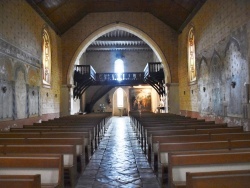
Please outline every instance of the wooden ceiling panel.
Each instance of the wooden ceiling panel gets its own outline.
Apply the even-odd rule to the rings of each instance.
[[[181,31],[181,30],[185,24],[199,9],[203,5],[206,0],[26,0],[59,34],[63,34],[80,20],[89,13],[100,12],[117,12],[121,11],[136,12],[146,12],[150,13],[177,31]]]
[[[37,2],[37,6],[47,15],[49,15],[57,9],[59,9],[62,5],[68,1],[69,0],[52,0],[54,1],[46,0],[39,0],[41,1]]]

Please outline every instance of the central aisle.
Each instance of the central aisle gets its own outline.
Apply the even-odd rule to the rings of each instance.
[[[114,188],[112,187],[121,188],[137,188],[141,187],[146,188],[158,188],[159,186],[157,179],[149,165],[146,158],[141,149],[138,143],[132,128],[128,117],[112,117],[110,125],[107,131],[98,148],[95,152],[86,168],[79,178],[76,188]]]

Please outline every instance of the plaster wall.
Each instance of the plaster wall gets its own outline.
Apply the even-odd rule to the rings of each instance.
[[[149,37],[158,45],[165,57],[170,68],[171,75],[170,75],[173,82],[178,82],[178,69],[176,65],[177,61],[177,33],[172,29],[156,18],[150,14],[146,13],[119,12],[118,12],[112,12],[108,13],[92,13],[87,15],[68,31],[62,35],[63,61],[64,66],[63,71],[63,75],[67,75],[70,65],[71,61],[75,54],[78,50],[79,46],[93,33],[98,30],[110,24],[120,23],[119,22],[127,24],[135,28],[144,33]],[[63,83],[67,83],[67,78],[63,79]],[[95,36],[94,40],[100,36]],[[89,45],[91,41],[87,44]]]
[[[143,71],[145,67],[148,62],[153,62],[153,51],[145,51],[141,52],[137,51],[122,51],[122,59],[124,63],[124,71],[127,72],[143,72]],[[110,72],[114,72],[114,63],[116,59],[117,61],[116,55],[116,51],[112,51],[110,52],[87,52],[86,55],[86,62],[88,65],[92,65],[96,72],[99,73]]]
[[[0,24],[1,22],[0,32],[0,87],[7,87],[6,93],[0,92],[0,126],[4,128],[6,125],[11,126],[19,126],[23,122],[30,123],[35,122],[49,118],[58,117],[60,110],[60,96],[61,74],[61,40],[51,28],[47,27],[51,39],[52,53],[52,77],[51,88],[43,88],[41,79],[42,77],[42,28],[46,25],[42,18],[34,11],[26,1],[22,0],[0,1]]]
[[[226,122],[230,125],[244,126],[247,130],[249,127],[249,117],[248,113],[249,109],[249,60],[250,24],[249,20],[250,16],[249,14],[250,2],[245,0],[227,0],[229,1],[220,0],[216,1],[208,0],[179,36],[178,43],[179,48],[178,52],[179,86],[180,109],[182,114],[186,114],[191,116],[213,120],[220,122]],[[197,82],[191,86],[188,82],[187,57],[187,43],[188,31],[193,25],[194,29],[196,50],[196,60]],[[237,83],[233,88],[232,82]]]

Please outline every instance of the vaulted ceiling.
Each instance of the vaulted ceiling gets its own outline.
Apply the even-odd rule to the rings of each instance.
[[[102,12],[146,12],[151,14],[178,32],[181,32],[186,25],[201,7],[206,0],[26,0],[59,35],[63,34],[89,13]],[[93,43],[89,48],[90,51],[97,50],[124,49],[125,46],[129,46],[129,50],[145,50],[149,48],[145,43],[135,36],[122,31],[115,31],[103,36]]]

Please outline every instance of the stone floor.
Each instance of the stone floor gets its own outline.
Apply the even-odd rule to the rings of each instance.
[[[146,158],[141,149],[136,138],[130,123],[129,117],[112,117],[110,126],[107,131],[98,148],[95,152],[86,168],[79,178],[76,188],[137,188],[141,187],[146,188],[156,188],[160,187],[157,179],[149,165]]]

